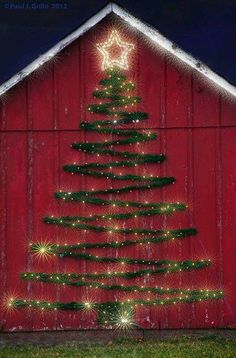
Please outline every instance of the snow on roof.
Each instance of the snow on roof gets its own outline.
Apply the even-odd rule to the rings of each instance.
[[[109,14],[113,13],[117,15],[131,26],[145,35],[155,44],[180,60],[187,65],[199,72],[208,79],[215,85],[219,86],[220,88],[234,96],[236,96],[236,87],[214,72],[208,67],[178,47],[155,29],[140,20],[121,7],[114,3],[111,2],[103,8],[74,31],[58,43],[45,53],[39,56],[39,57],[13,76],[7,81],[0,86],[0,96],[2,95],[12,87],[41,66],[52,58],[63,49],[94,26]]]

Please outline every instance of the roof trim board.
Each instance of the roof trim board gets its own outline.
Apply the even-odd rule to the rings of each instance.
[[[0,96],[2,95],[15,85],[52,58],[63,49],[103,19],[104,17],[113,12],[136,29],[148,37],[153,42],[180,60],[184,63],[197,71],[210,80],[213,84],[218,86],[225,91],[236,97],[236,87],[217,74],[208,67],[178,47],[155,29],[136,18],[127,11],[116,4],[111,2],[94,15],[82,25],[50,49],[13,76],[7,81],[0,86]]]

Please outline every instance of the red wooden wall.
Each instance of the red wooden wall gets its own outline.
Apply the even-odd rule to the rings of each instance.
[[[195,70],[183,67],[158,49],[154,49],[137,34],[130,32],[129,38],[136,46],[132,67],[126,75],[136,83],[136,92],[144,99],[139,108],[149,113],[150,120],[135,125],[136,128],[150,128],[158,134],[158,140],[141,146],[151,152],[161,152],[167,154],[167,160],[160,166],[147,166],[143,172],[176,177],[176,184],[147,193],[131,194],[140,200],[147,200],[155,195],[155,200],[188,202],[190,209],[167,218],[141,218],[138,224],[178,228],[192,226],[198,228],[198,235],[175,243],[164,243],[157,246],[121,249],[116,253],[114,249],[107,250],[107,254],[113,254],[141,257],[173,258],[177,260],[211,258],[213,262],[212,267],[197,271],[133,280],[138,284],[198,288],[223,288],[226,298],[221,301],[177,305],[173,307],[139,309],[136,314],[138,323],[145,328],[172,328],[231,327],[236,325],[236,243],[236,196],[235,192],[236,178],[236,135],[235,104],[210,87]],[[57,189],[70,190],[107,187],[102,179],[87,178],[63,172],[62,164],[85,161],[85,155],[70,149],[71,142],[95,139],[92,134],[85,134],[79,130],[80,121],[94,119],[86,110],[86,105],[93,102],[91,94],[102,75],[94,44],[105,37],[110,26],[108,21],[103,21],[60,53],[55,59],[9,91],[1,106],[0,179],[0,234],[1,272],[0,289],[3,295],[10,294],[24,298],[34,298],[65,301],[81,300],[88,297],[95,300],[109,300],[119,297],[119,293],[85,288],[73,288],[40,283],[28,283],[21,280],[18,275],[23,271],[58,272],[82,272],[99,270],[99,264],[80,261],[54,259],[39,261],[31,257],[28,246],[31,241],[76,242],[78,236],[85,235],[74,231],[48,226],[42,222],[42,217],[48,214],[67,214],[98,212],[100,208],[84,207],[74,203],[59,203],[52,195]],[[9,313],[2,309],[0,319],[2,330],[19,330],[96,328],[95,316],[66,312],[41,313],[37,311],[15,310]],[[119,22],[120,35],[128,34]],[[95,234],[90,234],[91,241]]]

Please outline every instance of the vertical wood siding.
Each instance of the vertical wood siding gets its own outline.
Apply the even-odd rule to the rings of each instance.
[[[154,277],[133,279],[130,283],[164,286],[206,288],[224,288],[226,298],[221,302],[202,302],[159,308],[155,307],[138,309],[136,315],[139,325],[148,328],[186,328],[235,327],[236,313],[235,293],[236,289],[236,247],[235,243],[236,229],[236,204],[235,197],[236,175],[236,134],[235,103],[223,98],[204,81],[199,74],[173,62],[159,51],[151,48],[135,34],[129,34],[136,47],[136,52],[132,67],[127,76],[136,83],[136,92],[143,100],[139,108],[148,112],[150,117],[145,123],[134,124],[134,128],[149,128],[158,133],[157,141],[140,145],[146,151],[166,153],[167,159],[161,166],[151,165],[143,169],[147,173],[176,177],[176,184],[147,193],[123,194],[124,199],[149,200],[155,195],[155,200],[188,202],[189,210],[170,216],[137,219],[139,226],[164,227],[178,228],[192,226],[197,227],[198,235],[184,240],[147,247],[135,247],[105,250],[107,255],[168,258],[177,260],[211,258],[213,262],[212,267],[194,272],[185,272]],[[30,256],[28,248],[30,242],[39,240],[65,242],[77,242],[78,236],[84,240],[96,241],[104,238],[104,234],[87,234],[47,225],[41,221],[44,215],[68,215],[77,213],[102,212],[99,207],[84,207],[75,203],[62,203],[52,198],[55,190],[76,190],[83,188],[105,188],[108,184],[102,179],[87,178],[63,172],[62,164],[85,161],[90,156],[71,150],[70,145],[73,141],[97,140],[92,133],[84,133],[79,130],[80,121],[94,119],[86,110],[86,106],[93,101],[91,94],[102,75],[99,70],[94,44],[103,34],[104,22],[61,52],[56,59],[9,91],[1,106],[0,139],[0,212],[1,292],[15,294],[21,297],[70,301],[91,298],[95,300],[113,300],[121,297],[121,293],[95,289],[66,287],[41,283],[23,282],[19,277],[20,272],[27,270],[46,272],[86,272],[99,270],[102,264],[80,261],[54,259],[42,262],[34,259]],[[36,311],[17,310],[9,314],[1,309],[0,318],[2,330],[19,330],[96,328],[95,313],[85,316],[81,313],[57,312],[40,314]],[[128,220],[127,226],[134,225],[134,220]],[[105,21],[105,29],[110,27]]]

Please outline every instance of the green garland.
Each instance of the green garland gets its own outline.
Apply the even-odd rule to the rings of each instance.
[[[124,257],[112,257],[93,255],[88,253],[84,253],[70,252],[65,251],[63,252],[59,252],[58,255],[62,258],[66,257],[73,258],[90,261],[102,263],[107,263],[107,262],[111,263],[132,264],[160,266],[168,266],[167,270],[173,266],[177,268],[179,268],[179,263],[178,261],[168,260],[154,260],[136,259],[138,258],[133,259]],[[186,260],[184,264],[189,268],[195,267],[196,263],[198,264],[200,262],[196,261]],[[206,267],[209,266],[210,262],[209,260],[202,260],[204,261],[200,261],[201,265]],[[183,263],[181,263],[180,266],[181,267]]]
[[[122,193],[131,192],[134,190],[144,190],[154,188],[161,187],[165,185],[172,184],[176,181],[173,177],[163,177],[161,178],[152,178],[153,180],[147,184],[139,185],[135,185],[131,186],[131,185],[123,187],[107,189],[103,190],[92,191],[66,192],[60,191],[55,193],[55,197],[59,199],[63,199],[69,201],[73,201],[71,200],[83,202],[92,203],[91,198],[90,200],[89,196],[93,196],[97,194],[103,194]],[[93,175],[97,176],[104,176],[105,173],[99,173]],[[129,176],[128,174],[127,176],[123,176],[122,180],[128,180],[126,179],[123,178]],[[136,203],[136,206],[138,206],[142,203]],[[110,204],[111,204],[111,201],[106,201]],[[101,200],[97,203],[101,204]],[[112,179],[118,179],[114,177],[113,177]],[[95,204],[95,199],[94,202]]]
[[[187,296],[189,295],[181,295],[177,297],[171,298],[166,298],[151,300],[140,300],[142,299],[123,301],[118,304],[124,304],[129,306],[142,305],[149,306],[154,304],[155,305],[176,304],[174,303],[180,302],[184,303],[185,302],[191,303],[196,301],[203,300],[216,299],[223,298],[223,291],[211,291],[215,293],[201,293],[193,295]],[[16,300],[18,299],[12,301],[12,306],[15,308],[23,307],[42,308],[68,310],[73,310],[77,311],[85,309],[89,306],[85,303],[71,302],[67,303],[59,302],[51,302],[35,300]],[[99,310],[107,305],[111,305],[116,302],[107,302],[105,303],[90,303],[90,308],[95,308]]]
[[[198,301],[213,299],[219,299],[223,298],[223,292],[220,290],[198,290],[188,289],[168,288],[158,287],[136,286],[137,285],[128,286],[113,284],[109,285],[102,282],[87,281],[74,281],[74,274],[58,274],[34,273],[29,272],[21,274],[22,279],[29,281],[35,281],[47,283],[53,283],[79,287],[86,287],[98,289],[113,290],[124,292],[146,292],[150,294],[166,295],[164,299],[159,299],[137,300],[122,302],[93,303],[87,302],[83,303],[82,307],[78,304],[74,305],[75,303],[66,304],[65,309],[70,309],[71,305],[75,309],[96,309],[98,313],[98,322],[102,324],[106,324],[115,322],[118,323],[120,318],[122,318],[122,312],[126,313],[128,309],[130,319],[132,322],[133,308],[137,305],[158,305],[175,304],[178,302],[185,302],[190,303]],[[45,309],[45,303],[42,303],[41,308],[38,303],[35,305],[30,304],[35,308]],[[46,305],[46,308],[50,307],[51,308],[61,309],[61,302],[58,306],[53,306],[53,307]],[[120,305],[125,305],[125,311],[120,309]],[[169,296],[175,294],[180,295],[171,297]],[[126,318],[125,323],[127,320],[127,314],[123,317]]]
[[[146,178],[142,176],[130,174],[120,175],[109,172],[100,172],[89,170],[84,169],[80,169],[77,173],[89,175],[96,177],[105,177],[106,179],[121,180],[142,181],[146,180],[150,183],[142,186],[135,186],[131,187],[132,190],[137,189],[141,189],[139,188],[145,189],[149,188],[150,184],[154,187],[160,187],[174,182],[174,178],[170,177],[170,178],[166,177],[160,178],[146,177]]]
[[[160,229],[151,229],[153,230],[147,229],[137,228],[133,229],[129,228],[122,228],[107,226],[100,226],[84,224],[76,222],[72,222],[72,224],[70,221],[62,220],[58,218],[50,217],[44,217],[44,222],[48,224],[56,224],[60,226],[89,231],[100,232],[116,233],[127,234],[140,234],[144,235],[146,234],[151,235],[162,234],[164,231]]]
[[[55,197],[61,199],[63,199],[67,201],[76,201],[80,202],[84,204],[85,203],[99,205],[103,205],[117,207],[125,207],[151,208],[153,209],[159,207],[161,203],[149,203],[145,202],[127,201],[112,200],[100,198],[96,198],[92,196],[99,194],[107,194],[124,192],[125,190],[123,188],[117,189],[110,189],[91,191],[70,192],[66,192],[60,191],[55,193]],[[138,187],[130,187],[125,191],[133,191],[131,190]],[[184,205],[186,204],[181,204]]]
[[[119,220],[124,219],[135,218],[143,216],[151,216],[159,214],[169,214],[178,211],[184,210],[187,206],[185,204],[173,203],[160,203],[159,206],[154,209],[129,212],[125,213],[110,214],[96,215],[92,215],[88,217],[80,216],[65,216],[54,218],[53,216],[49,217],[45,217],[46,222],[51,220],[52,218],[55,223],[56,220],[58,224],[59,224],[63,222],[77,221],[78,222],[83,221],[106,220],[110,220],[114,219]]]
[[[159,274],[171,273],[185,271],[196,270],[200,269],[205,268],[211,265],[211,260],[190,261],[192,260],[178,261],[170,261],[169,259],[169,263],[167,267],[162,267],[155,269],[143,269],[135,271],[124,271],[126,272],[108,270],[108,272],[95,273],[91,273],[75,274],[77,273],[60,274],[64,277],[77,278],[81,278],[82,280],[87,278],[92,279],[109,279],[117,277],[118,278],[132,279],[134,278]]]
[[[132,312],[134,307],[141,306],[162,306],[175,304],[180,303],[192,303],[198,301],[203,301],[219,299],[223,298],[223,291],[216,291],[202,292],[198,291],[200,292],[191,295],[185,294],[185,293],[175,297],[170,297],[146,300],[139,299],[133,300],[129,300],[118,302],[105,302],[101,303],[91,302],[75,302],[75,301],[66,303],[62,302],[54,302],[35,300],[11,299],[8,304],[10,306],[13,308],[28,308],[42,310],[54,310],[71,311],[94,310],[98,311],[98,322],[101,324],[114,324],[119,323],[120,313],[125,312],[121,309],[129,310]]]
[[[45,244],[37,243],[30,243],[31,251],[36,252],[40,251],[43,247],[49,254],[52,253],[59,252],[65,250],[83,249],[94,248],[119,248],[139,244],[139,245],[156,243],[155,244],[165,241],[179,239],[179,240],[183,239],[188,236],[196,235],[197,231],[192,228],[187,229],[175,230],[166,231],[162,231],[165,233],[163,235],[156,237],[148,237],[140,239],[127,240],[121,241],[100,242],[92,243],[87,243],[67,244],[62,245],[49,243]]]
[[[169,295],[178,293],[179,294],[186,294],[192,296],[199,294],[217,294],[222,291],[216,290],[195,290],[191,289],[169,288],[157,287],[139,286],[135,285],[129,286],[114,284],[109,285],[104,283],[91,281],[75,280],[73,274],[49,273],[25,272],[21,274],[21,278],[28,281],[36,281],[48,283],[53,283],[73,286],[94,288],[99,289],[111,290],[115,290],[127,292],[144,292],[162,295],[169,294]]]
[[[84,224],[78,223],[64,222],[66,221],[61,222],[60,220],[46,217],[45,219],[44,217],[44,222],[48,224],[55,224],[66,227],[70,227],[70,228],[86,230],[97,232],[119,233],[124,234],[150,234],[148,235],[155,234],[159,234],[163,232],[163,230],[157,229],[153,229],[153,230],[138,228],[134,229],[128,228],[119,228],[115,227],[115,228],[108,226],[99,226]]]
[[[125,151],[119,151],[111,149],[102,149],[98,147],[96,147],[96,152],[94,149],[93,145],[90,145],[90,143],[73,143],[71,147],[80,151],[82,150],[91,154],[95,154],[99,155],[101,154],[109,156],[115,156],[123,158],[132,159],[145,162],[147,160],[153,163],[158,162],[156,163],[161,162],[165,160],[165,156],[161,154],[157,155],[153,154],[144,154],[136,153]]]
[[[65,200],[74,200],[79,202],[92,204],[99,205],[103,205],[117,207],[131,207],[146,208],[150,208],[154,209],[159,207],[161,203],[152,203],[142,202],[128,201],[110,200],[99,198],[94,198],[92,195],[96,194],[98,191],[91,191],[91,193],[90,193],[86,191],[75,193],[68,192],[68,193],[60,191],[60,192],[56,193],[56,198],[61,198]],[[98,193],[99,194],[107,194],[107,192],[112,190],[114,189],[109,189],[111,190],[106,190],[105,189],[106,193]],[[168,215],[168,211],[167,209],[167,213]],[[186,204],[181,204],[184,205]]]
[[[164,160],[164,156],[162,155],[158,156],[158,159],[152,157],[151,155],[149,159],[142,159],[130,161],[117,161],[106,163],[94,163],[94,162],[81,165],[76,164],[64,165],[63,168],[65,171],[73,173],[79,173],[80,171],[81,170],[89,168],[102,169],[112,169],[112,167],[125,167],[123,166],[132,167],[136,167],[140,164],[146,163],[147,161],[151,163],[159,163]]]

